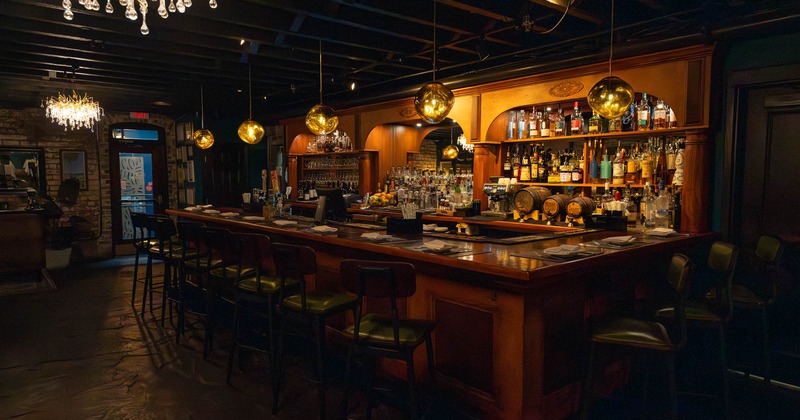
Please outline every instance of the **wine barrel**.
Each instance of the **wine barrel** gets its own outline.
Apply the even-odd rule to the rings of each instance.
[[[542,206],[542,209],[545,215],[552,218],[552,217],[561,216],[566,214],[567,205],[571,197],[563,194],[556,194],[548,197],[544,202]]]
[[[590,197],[581,196],[572,198],[568,203],[566,211],[568,215],[574,218],[588,217],[594,212],[596,206],[593,200]]]
[[[551,195],[550,190],[544,187],[534,186],[530,187],[526,187],[516,192],[514,196],[514,204],[517,211],[522,215],[527,215],[537,210],[541,210],[544,200]]]

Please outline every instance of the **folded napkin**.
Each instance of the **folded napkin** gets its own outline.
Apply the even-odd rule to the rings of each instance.
[[[220,214],[223,217],[232,217],[240,215],[238,214],[240,213],[230,212],[225,212]]]
[[[187,207],[183,210],[192,212],[194,211],[198,211],[202,210],[201,208],[197,207]]]
[[[280,226],[293,225],[298,223],[296,221],[288,220],[275,220],[273,223]]]
[[[206,209],[211,208],[214,206],[210,204],[205,204],[207,205],[198,205],[197,207],[202,209]]]
[[[211,214],[213,215],[220,214],[220,211],[211,209],[207,210],[203,210],[203,213],[206,214]]]
[[[439,240],[434,240],[426,242],[425,241],[424,245],[427,249],[435,251],[438,250],[444,250],[450,248],[451,246]]]
[[[599,242],[601,242],[613,245],[623,245],[628,244],[635,239],[634,237],[629,235],[619,236],[609,237],[604,239]]]
[[[336,232],[338,228],[334,228],[329,226],[323,225],[318,225],[320,226],[316,226],[311,229],[312,230],[319,233],[329,233]]]
[[[562,257],[566,257],[585,252],[580,246],[576,245],[560,245],[562,246],[548,248],[542,251],[544,254],[554,256]]]
[[[423,224],[423,230],[426,231],[431,231],[435,229],[435,228],[439,226],[436,224]]]
[[[655,228],[653,229],[645,232],[645,234],[655,236],[663,236],[661,237],[677,235],[678,234],[675,230],[667,228]]]
[[[362,238],[370,240],[383,240],[392,238],[392,235],[388,235],[380,234],[376,232],[371,232],[369,233],[365,233],[361,235]]]

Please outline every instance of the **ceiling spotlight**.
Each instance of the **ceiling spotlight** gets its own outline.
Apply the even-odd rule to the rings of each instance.
[[[240,46],[244,45],[246,41],[244,39],[240,39]]]
[[[242,89],[237,89],[237,93],[242,93]]]
[[[353,80],[353,82],[351,82],[350,86],[350,90],[353,91],[356,89],[356,84]]]
[[[418,127],[422,127],[422,123],[416,123],[417,128]]]

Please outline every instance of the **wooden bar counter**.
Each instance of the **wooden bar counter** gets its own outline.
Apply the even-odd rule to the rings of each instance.
[[[434,347],[438,388],[475,409],[478,418],[511,419],[565,418],[578,409],[588,319],[607,311],[634,310],[639,298],[662,285],[667,261],[673,252],[686,252],[697,246],[708,246],[712,234],[692,234],[663,239],[645,239],[643,244],[622,249],[594,248],[598,254],[571,261],[555,262],[518,256],[561,245],[583,243],[624,234],[619,232],[569,230],[546,239],[514,244],[477,242],[420,235],[405,237],[403,242],[380,244],[365,240],[361,234],[375,231],[339,225],[335,233],[319,234],[310,230],[313,224],[303,221],[289,227],[280,227],[271,221],[249,222],[239,217],[229,218],[169,209],[168,214],[241,231],[246,230],[267,233],[273,241],[309,245],[317,251],[319,270],[315,287],[341,290],[338,269],[340,260],[348,258],[409,261],[417,267],[417,292],[405,304],[406,316],[437,320]],[[423,243],[437,239],[457,248],[457,253],[443,255],[417,250]],[[417,365],[419,376],[425,377],[425,359],[422,351]]]

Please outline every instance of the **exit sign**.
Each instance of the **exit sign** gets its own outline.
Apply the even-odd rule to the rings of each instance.
[[[133,119],[148,119],[149,117],[149,113],[143,112],[130,112],[130,118]]]

